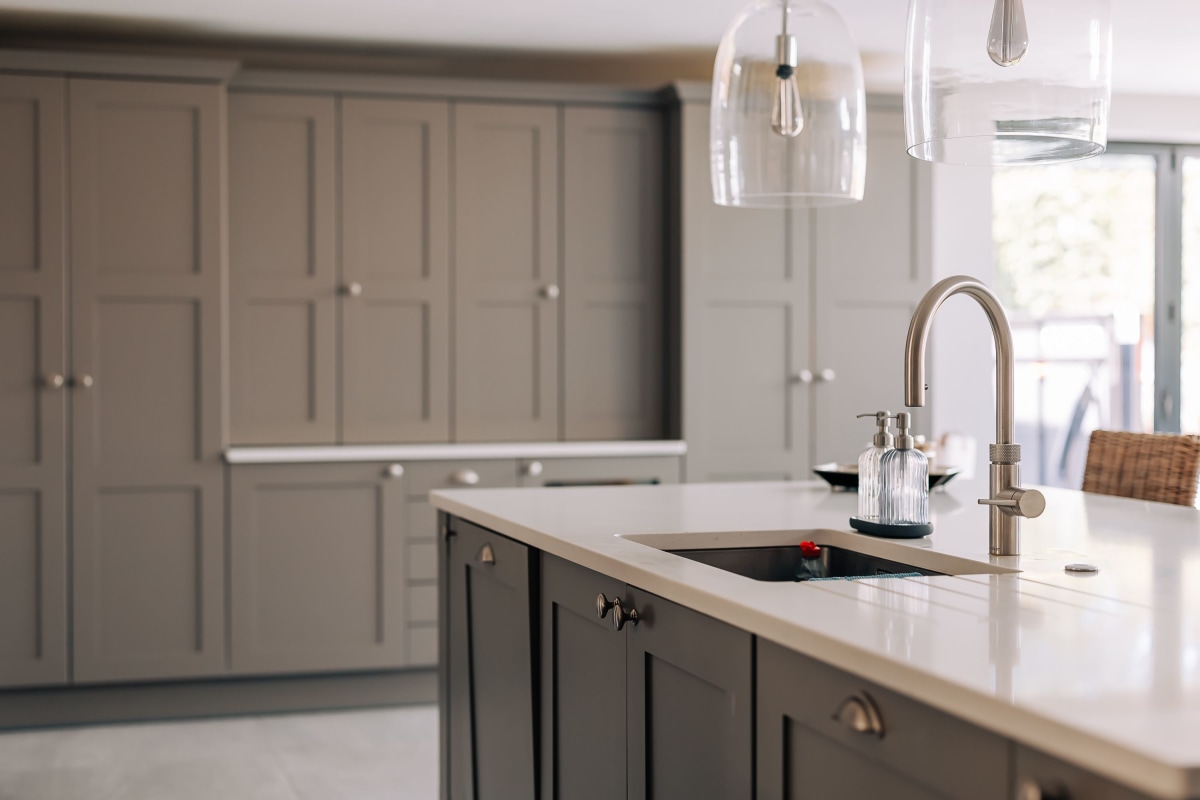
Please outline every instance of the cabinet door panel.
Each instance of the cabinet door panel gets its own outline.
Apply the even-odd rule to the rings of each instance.
[[[449,797],[453,800],[536,798],[533,716],[534,694],[530,551],[524,545],[456,519],[448,543],[449,657],[448,661],[449,749]]]
[[[629,586],[622,600],[642,616],[637,626],[627,627],[628,735],[628,797],[632,800],[659,800],[713,797],[750,800],[753,792],[753,670],[752,636],[729,625]]]
[[[810,465],[811,386],[793,380],[802,369],[816,370],[810,359],[810,275],[811,215],[804,211],[743,210],[713,205],[709,174],[708,105],[684,104],[681,109],[681,202],[683,293],[682,366],[684,436],[688,439],[687,476],[690,481],[792,479],[805,476]]]
[[[888,786],[899,797],[935,797],[965,800],[1002,800],[1007,797],[1012,755],[1009,743],[1000,736],[761,638],[757,643],[757,769],[760,800],[782,800],[786,798],[824,798],[852,800],[863,796],[864,787]],[[886,733],[882,738],[852,730],[839,720],[838,712],[845,701],[865,696],[876,706]],[[954,751],[953,760],[945,759],[944,753]]]
[[[22,686],[65,682],[67,677],[65,484],[65,391],[45,382],[48,376],[65,374],[64,329],[64,83],[62,79],[0,76],[0,522],[0,686]]]
[[[662,199],[662,124],[660,111],[568,107],[564,112],[563,246],[564,250],[564,428],[566,440],[647,439],[664,436],[663,351],[664,209]]]
[[[1047,792],[1053,791],[1060,792],[1056,796],[1074,798],[1082,800],[1150,800],[1147,796],[1107,779],[1022,745],[1016,745],[1016,786],[1018,790],[1029,783],[1035,784]]]
[[[521,475],[521,486],[538,486],[563,487],[590,485],[649,485],[679,483],[680,459],[675,456],[617,458],[602,457],[590,458],[561,458],[522,462]],[[541,467],[535,476],[530,468],[535,464]]]
[[[930,284],[931,269],[928,236],[929,180],[930,166],[905,154],[902,114],[898,111],[870,111],[867,124],[871,159],[864,199],[860,204],[814,211],[816,223],[815,318],[814,335],[815,371],[832,368],[837,379],[813,385],[816,425],[814,431],[815,463],[853,460],[870,432],[853,415],[883,409],[898,409],[903,407],[903,339],[915,307]],[[912,409],[916,432],[930,433],[928,409]]]
[[[602,593],[610,600],[623,596],[625,586],[616,580],[555,557],[543,554],[541,603],[542,625],[542,797],[587,800],[607,800],[624,796],[626,789],[626,708],[626,658],[625,635],[612,629],[611,616],[603,620],[597,616],[597,595]]]
[[[558,368],[559,302],[546,287],[560,285],[558,254],[558,122],[555,108],[538,106],[458,104],[455,113],[455,180],[456,312],[455,435],[459,442],[559,438]]]
[[[364,99],[342,100],[342,167],[343,283],[360,285],[361,295],[344,294],[342,362],[343,441],[347,442],[449,441],[449,113],[447,103]]]
[[[386,477],[383,465],[341,465],[255,466],[234,468],[231,483],[231,602],[233,670],[242,673],[397,667],[406,663],[405,633],[407,597],[404,588],[404,480]]]
[[[230,198],[230,439],[236,444],[333,443],[337,439],[335,399],[335,315],[336,297],[334,208],[335,106],[334,98],[234,94],[229,98]]]
[[[219,86],[79,80],[70,83],[71,226],[75,378],[92,377],[92,386],[80,383],[73,394],[74,646],[75,678],[81,681],[180,677],[224,671],[224,619],[221,316],[223,286],[224,102]],[[144,547],[163,547],[163,564],[139,556]]]

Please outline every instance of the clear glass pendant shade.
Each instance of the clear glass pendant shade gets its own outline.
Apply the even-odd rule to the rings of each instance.
[[[908,152],[917,158],[937,162],[986,165],[1045,164],[1081,159],[1101,154],[1106,146],[1111,87],[1111,12],[1109,0],[910,0],[905,72],[904,100]]]
[[[861,59],[842,18],[830,6],[816,0],[756,0],[739,12],[722,39],[715,62],[711,111],[711,169],[714,200],[719,205],[747,207],[793,207],[838,205],[862,200],[866,163],[865,96]]]

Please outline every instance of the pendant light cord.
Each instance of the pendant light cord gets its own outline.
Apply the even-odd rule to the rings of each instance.
[[[776,77],[781,80],[786,80],[794,75],[794,67],[781,59],[775,72]],[[783,0],[782,7],[783,11],[782,20],[782,39],[786,40],[788,36],[788,4],[789,0]]]

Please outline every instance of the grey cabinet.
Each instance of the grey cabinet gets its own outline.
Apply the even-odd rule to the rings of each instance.
[[[1016,745],[1015,774],[1017,797],[1074,800],[1149,800],[1149,796],[1134,791],[1105,778],[1024,746]]]
[[[335,191],[336,111],[333,97],[232,94],[229,98],[230,343],[230,440],[239,444],[334,443],[337,438],[336,376],[335,353],[337,334]]]
[[[657,110],[567,107],[563,113],[563,313],[564,343],[562,409],[564,438],[569,440],[661,438],[664,431],[664,235],[665,225],[662,115]]]
[[[239,444],[420,442],[449,440],[449,220],[448,103],[440,102],[235,93],[231,100],[230,128],[232,440]]]
[[[559,309],[562,283],[559,260],[559,110],[551,106],[458,103],[454,110],[454,228],[456,301],[454,394],[455,438],[460,441],[551,440],[559,438]]]
[[[70,82],[70,243],[73,391],[72,409],[73,639],[74,676],[80,681],[181,677],[216,673],[224,669],[223,423],[222,316],[224,281],[224,94],[217,85],[78,80]]]
[[[541,595],[541,797],[586,800],[612,800],[626,796],[627,721],[626,704],[626,635],[615,630],[610,620],[597,616],[597,596],[603,594],[608,600],[625,596],[625,583],[543,553]]]
[[[451,800],[536,798],[534,711],[535,707],[534,614],[531,587],[536,575],[536,552],[517,542],[457,519],[451,521],[446,543],[445,628],[448,656],[443,664],[445,724],[449,743],[442,753],[448,781],[442,787]]]
[[[67,676],[66,448],[65,255],[64,243],[65,111],[65,79],[3,75],[0,79],[0,686],[18,686],[66,682]]]
[[[554,557],[544,556],[542,587],[542,788],[545,797],[615,798],[753,797],[753,656],[751,635],[684,607]],[[615,606],[601,620],[596,613],[603,608],[600,596],[621,602],[623,614],[638,614],[618,632],[612,623]]]
[[[629,586],[622,598],[626,606],[640,615],[637,625],[627,626],[627,704],[628,724],[627,751],[628,799],[637,800],[718,797],[728,800],[751,800],[754,790],[753,636],[688,608]]]
[[[446,441],[450,438],[449,387],[449,110],[446,102],[343,98],[342,102],[341,203],[343,292],[341,357],[342,373],[342,441],[349,443],[404,441],[419,442]]]
[[[386,464],[237,466],[231,470],[230,533],[231,665],[236,673],[277,673],[398,667],[409,663],[407,625],[410,597],[406,584],[410,551],[405,534],[407,488],[402,466]]]
[[[680,458],[668,456],[650,457],[615,457],[527,459],[520,463],[520,485],[524,487],[550,486],[559,487],[602,485],[652,485],[678,483],[680,478]]]
[[[868,114],[870,165],[864,202],[850,206],[815,210],[747,210],[714,206],[709,179],[708,104],[684,101],[674,115],[675,162],[680,178],[677,213],[682,294],[682,425],[688,444],[688,480],[804,479],[813,463],[855,459],[869,433],[854,414],[902,406],[903,340],[913,308],[931,281],[929,245],[930,168],[904,153],[901,109],[877,108]],[[929,410],[918,410],[917,429],[928,433]]]
[[[757,760],[758,800],[852,800],[876,796],[884,786],[888,797],[910,799],[943,798],[1003,800],[1008,797],[1013,745],[1003,738],[760,638],[757,644]],[[855,730],[851,725],[854,712],[868,707],[878,715],[878,730]]]

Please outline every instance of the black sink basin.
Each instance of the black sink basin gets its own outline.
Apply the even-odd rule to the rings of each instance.
[[[670,550],[674,554],[756,580],[765,581],[796,581],[798,574],[803,572],[804,559],[798,545],[784,546],[714,549]],[[829,578],[862,577],[914,573],[925,575],[944,575],[938,572],[833,546],[822,545],[820,557],[821,575]]]

